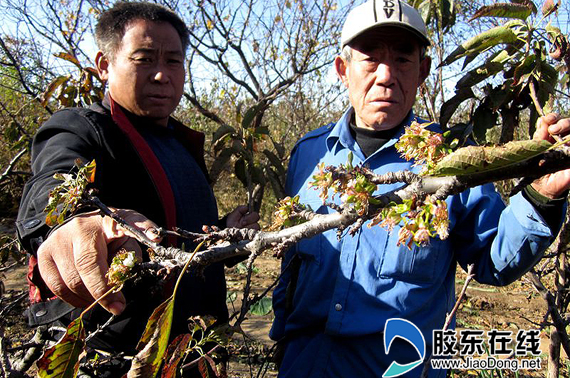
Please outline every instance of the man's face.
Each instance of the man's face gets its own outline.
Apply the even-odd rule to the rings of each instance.
[[[97,67],[102,78],[108,82],[108,90],[114,101],[133,114],[150,118],[158,124],[165,126],[171,113],[175,110],[182,96],[185,76],[184,63],[184,53],[180,37],[174,28],[169,23],[140,20],[134,20],[127,28],[120,44],[113,58],[109,59],[99,52],[96,58]]]
[[[366,32],[351,43],[352,57],[349,62],[338,56],[335,61],[335,67],[339,76],[347,88],[350,102],[355,110],[356,126],[378,130],[390,129],[399,125],[411,110],[415,100],[417,89],[423,82],[428,75],[431,62],[429,58],[420,58],[420,46],[416,37],[404,29],[392,27],[383,27]]]

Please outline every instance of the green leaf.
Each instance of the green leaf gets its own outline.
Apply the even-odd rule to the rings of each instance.
[[[209,378],[210,375],[207,361],[203,358],[200,358],[198,361],[198,367],[200,374],[202,377],[203,378]]]
[[[552,144],[544,140],[526,140],[510,142],[502,146],[492,147],[470,146],[462,148],[451,154],[447,155],[434,167],[433,176],[459,175],[467,175],[480,172],[487,172],[522,162],[531,158],[539,155],[552,147]]]
[[[273,140],[272,141],[274,146],[277,153],[279,157],[283,158],[286,156],[287,152],[285,149],[285,148],[282,143],[277,142]]]
[[[257,165],[253,164],[255,165],[249,167],[250,169],[250,173],[253,185],[254,184],[265,184],[266,180],[265,181],[265,176],[263,172],[263,169]]]
[[[456,16],[455,5],[453,0],[439,0],[440,6],[440,10],[442,29],[445,30],[449,29],[450,27],[454,25],[456,20]]]
[[[513,57],[505,50],[501,50],[493,55],[483,64],[469,72],[457,82],[456,89],[460,89],[464,87],[470,87],[477,84],[486,79],[502,71],[505,64],[507,62]]]
[[[281,176],[278,174],[272,169],[268,169],[267,172],[267,177],[270,184],[274,193],[276,198],[281,198],[285,197],[285,193],[284,182],[285,176]]]
[[[275,167],[279,174],[285,176],[286,172],[282,162],[273,152],[267,149],[266,148],[263,152],[266,156],[273,167]]]
[[[82,69],[82,67],[80,63],[76,57],[68,53],[64,52],[59,52],[61,53],[55,53],[54,56],[65,60],[72,63],[73,64],[79,68]]]
[[[210,169],[209,174],[212,182],[216,182],[219,176],[224,169],[228,164],[234,152],[233,148],[225,148],[217,155]]]
[[[256,128],[255,127],[254,134],[258,134],[255,136],[265,135],[269,135],[270,133],[270,129],[266,126],[261,126]]]
[[[192,336],[189,334],[183,334],[175,338],[170,344],[166,352],[166,361],[162,370],[161,374],[161,378],[176,378],[177,374],[178,366],[184,355],[188,346],[192,339]]]
[[[247,110],[243,118],[242,122],[242,126],[245,130],[246,129],[252,126],[253,121],[257,115],[261,114],[265,109],[266,107],[265,103],[258,103]]]
[[[101,81],[98,71],[95,68],[91,67],[87,67],[83,69],[83,70],[99,81]]]
[[[65,335],[57,344],[45,351],[41,359],[36,362],[38,369],[38,376],[42,378],[71,378],[76,376],[79,368],[79,355],[83,352],[85,345],[85,334],[82,319],[78,318],[71,322],[67,328]]]
[[[57,89],[62,86],[66,83],[71,79],[71,75],[67,75],[65,76],[59,76],[54,79],[48,86],[46,90],[42,95],[41,105],[45,107],[49,101],[49,100]]]
[[[148,321],[143,334],[136,348],[139,351],[133,359],[131,367],[128,373],[128,378],[141,377],[156,377],[165,356],[171,329],[174,304],[174,296],[172,296],[155,309]]]
[[[513,43],[517,41],[517,34],[513,28],[520,28],[526,26],[520,21],[510,21],[504,25],[495,27],[473,37],[456,48],[441,64],[441,66],[448,65],[466,55],[479,53],[484,51],[491,47],[507,43]]]
[[[523,84],[526,80],[525,79],[529,77],[529,75],[534,69],[537,63],[535,54],[530,54],[518,65],[516,66],[513,77],[513,86],[517,86],[522,82]]]
[[[213,372],[217,377],[217,371],[216,366],[214,361],[209,355],[205,354],[203,355],[202,355],[198,362],[198,365],[199,371],[203,378],[209,378],[210,376],[210,372]]]
[[[475,96],[471,88],[467,87],[457,91],[455,96],[450,99],[443,104],[440,110],[440,123],[443,128],[445,127],[455,111],[462,102],[466,100]]]
[[[510,2],[516,4],[520,4],[528,6],[532,9],[532,13],[535,14],[536,14],[538,10],[533,0],[510,0]]]
[[[212,144],[215,150],[219,149],[218,142],[226,135],[235,133],[236,130],[232,127],[226,124],[223,124],[214,132],[212,140]]]
[[[471,18],[469,21],[482,17],[514,18],[524,20],[529,17],[533,10],[536,11],[536,9],[529,5],[524,4],[497,3],[490,5],[481,7],[477,11]]]
[[[482,103],[481,103],[474,113],[471,121],[473,122],[473,134],[476,140],[480,142],[486,142],[486,131],[494,127],[495,127],[498,117],[498,112],[494,111],[491,107],[491,99],[487,99]]]
[[[249,312],[254,315],[264,316],[265,315],[269,314],[272,310],[272,299],[268,297],[264,297],[252,305]]]
[[[241,181],[243,185],[247,188],[248,184],[246,168],[246,164],[243,158],[240,158],[235,162],[234,167],[234,171],[237,178]]]
[[[418,11],[420,14],[426,25],[430,25],[429,24],[431,20],[431,0],[427,0],[421,1],[414,2],[413,5]]]

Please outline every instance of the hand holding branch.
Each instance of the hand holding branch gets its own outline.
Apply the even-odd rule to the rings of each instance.
[[[546,140],[552,142],[570,134],[570,118],[561,118],[556,114],[552,113],[540,118],[538,122],[537,129],[533,137],[536,140]],[[566,169],[550,174],[548,174],[534,181],[532,185],[538,192],[547,197],[552,199],[561,197],[566,190],[570,187],[570,169]]]
[[[104,294],[110,289],[105,276],[109,268],[109,263],[116,252],[123,248],[135,252],[138,257],[142,257],[142,252],[138,243],[129,232],[120,226],[111,217],[103,217],[96,211],[75,216],[53,231],[51,235],[43,242],[38,251],[38,266],[42,277],[52,292],[63,300],[77,307],[85,307]],[[154,223],[135,211],[129,210],[117,210],[118,214],[130,224],[143,232],[157,227]],[[111,294],[101,300],[101,305],[108,311],[116,315],[120,314],[124,309],[126,301],[121,292]],[[146,232],[147,237],[152,240],[158,241],[158,237],[153,232]]]

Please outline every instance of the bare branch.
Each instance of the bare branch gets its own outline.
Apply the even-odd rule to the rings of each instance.
[[[12,171],[15,165],[22,156],[27,152],[27,148],[24,148],[15,155],[10,161],[8,165],[4,171],[0,176],[0,182],[2,182]]]

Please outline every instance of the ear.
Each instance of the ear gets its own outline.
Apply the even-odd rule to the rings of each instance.
[[[108,59],[103,53],[102,51],[98,51],[95,58],[95,63],[97,71],[101,80],[105,82],[108,80],[109,74],[108,68],[110,63]]]
[[[423,60],[420,63],[419,84],[421,85],[425,81],[429,74],[431,66],[431,59],[429,56],[425,56]]]
[[[348,88],[348,78],[347,74],[348,68],[348,64],[341,56],[337,56],[335,59],[334,64],[337,75],[341,81],[342,81],[346,88]]]

